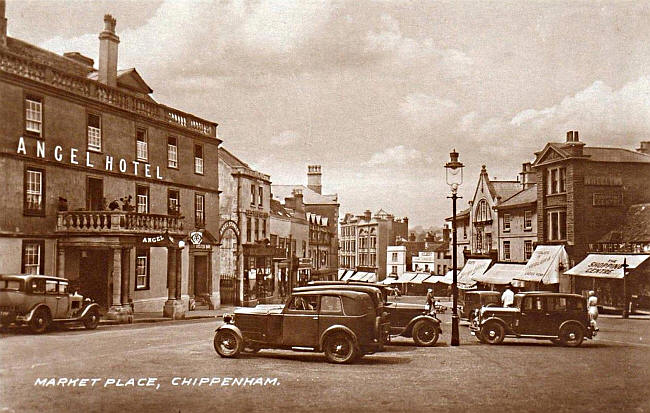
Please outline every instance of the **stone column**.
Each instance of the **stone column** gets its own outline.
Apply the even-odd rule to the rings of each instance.
[[[112,282],[112,303],[106,315],[106,318],[125,323],[130,323],[134,320],[130,306],[123,306],[122,297],[123,280],[122,271],[122,247],[113,247],[111,250],[113,255]]]
[[[62,245],[58,244],[57,247],[57,276],[60,277],[65,278],[65,249]]]
[[[179,273],[180,267],[180,249],[176,246],[169,246],[167,249],[167,272],[168,298],[163,307],[163,316],[175,319],[181,319],[185,318],[185,311],[180,298],[180,286],[181,274]]]

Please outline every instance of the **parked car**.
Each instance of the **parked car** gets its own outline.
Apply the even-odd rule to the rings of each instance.
[[[474,290],[472,291],[465,291],[463,298],[460,304],[460,309],[459,314],[461,319],[472,320],[474,317],[474,312],[484,306],[501,306],[501,293],[494,291],[482,291]]]
[[[500,344],[506,337],[517,338],[548,339],[554,343],[576,348],[582,343],[584,338],[593,339],[597,333],[592,327],[588,316],[586,299],[580,295],[572,294],[541,292],[528,292],[515,295],[514,307],[482,307],[477,315],[472,321],[470,327],[471,334],[475,335],[480,342],[492,344]]]
[[[324,353],[330,363],[350,363],[364,355],[383,350],[383,340],[388,331],[389,326],[384,315],[366,292],[351,290],[327,289],[300,291],[294,291],[284,305],[261,305],[251,308],[237,308],[233,314],[224,315],[224,324],[217,329],[214,338],[214,348],[221,357],[237,357],[242,351],[255,352],[265,348],[310,350]]]
[[[2,274],[0,278],[0,322],[3,327],[13,324],[21,325],[26,324],[35,333],[42,333],[53,323],[81,323],[88,329],[95,329],[100,321],[100,308],[97,304],[76,293],[69,293],[69,281],[64,278],[50,276],[17,274],[16,275]]]
[[[392,287],[383,284],[375,283],[336,281],[316,281],[305,287],[297,288],[296,291],[305,291],[310,288],[325,288],[354,289],[360,291],[379,291],[378,300],[383,301],[383,311],[387,313],[390,326],[390,333],[387,337],[389,343],[391,337],[402,336],[412,338],[417,346],[434,346],[442,333],[441,323],[436,314],[436,308],[428,309],[425,304],[420,304],[400,302],[399,296]]]

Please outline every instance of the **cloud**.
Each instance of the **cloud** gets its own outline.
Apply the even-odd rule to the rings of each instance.
[[[445,99],[418,92],[406,96],[399,106],[399,110],[402,116],[410,122],[413,127],[420,128],[426,128],[441,122],[445,122],[456,114],[458,106],[455,102]]]
[[[281,147],[290,145],[295,143],[299,140],[300,136],[297,132],[290,130],[286,130],[271,138],[270,141],[273,145],[281,146]]]
[[[374,166],[390,164],[404,164],[412,161],[421,160],[423,157],[422,153],[418,150],[413,148],[408,148],[403,145],[400,145],[384,149],[383,151],[374,153],[371,157],[367,164],[371,166]]]

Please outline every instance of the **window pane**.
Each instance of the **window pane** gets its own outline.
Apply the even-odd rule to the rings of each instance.
[[[340,314],[342,311],[342,305],[339,297],[327,296],[323,296],[321,299],[321,313],[333,313]]]
[[[88,116],[88,141],[87,145],[89,150],[101,151],[101,133],[100,118],[98,115],[90,114]]]
[[[41,211],[43,207],[42,178],[42,172],[34,170],[27,170],[26,182],[26,186],[25,190],[26,194],[26,209],[30,211]]]
[[[40,135],[42,128],[42,106],[41,101],[33,98],[26,99],[25,108],[26,106],[26,123],[25,127],[27,131],[34,132]]]
[[[24,255],[23,259],[24,265],[24,272],[28,274],[41,274],[41,268],[40,264],[41,260],[41,247],[39,243],[25,243],[24,246]]]
[[[174,168],[178,167],[178,165],[177,142],[175,137],[168,137],[168,167],[174,167]]]
[[[141,288],[146,288],[148,285],[147,275],[148,273],[148,258],[146,254],[147,253],[139,252],[136,258],[136,288],[140,289]]]
[[[137,146],[137,150],[136,157],[141,160],[148,160],[148,151],[146,131],[144,130],[137,130],[136,133]]]

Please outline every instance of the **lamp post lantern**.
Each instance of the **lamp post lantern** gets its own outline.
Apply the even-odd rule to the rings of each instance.
[[[458,161],[459,154],[454,149],[450,154],[450,161],[445,164],[446,172],[446,183],[451,187],[451,196],[446,197],[452,199],[452,247],[453,282],[452,285],[452,327],[451,346],[459,346],[459,319],[457,309],[458,294],[457,277],[457,241],[456,208],[456,202],[459,197],[457,194],[458,188],[463,183],[463,169],[464,165]]]

